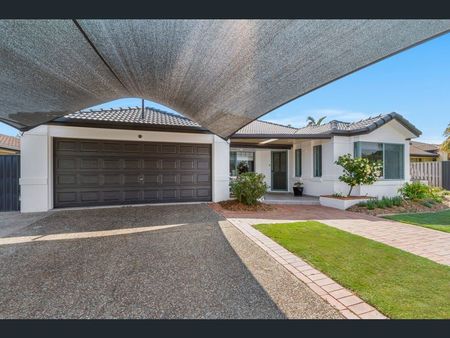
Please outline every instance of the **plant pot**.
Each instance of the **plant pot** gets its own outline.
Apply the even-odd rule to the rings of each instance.
[[[303,187],[293,187],[294,196],[302,196],[303,194]]]

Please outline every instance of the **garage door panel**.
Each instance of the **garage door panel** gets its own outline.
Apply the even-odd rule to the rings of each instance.
[[[128,202],[131,201],[137,201],[141,200],[141,191],[139,190],[127,190],[129,191],[124,191],[124,200]]]
[[[198,144],[186,144],[143,142],[54,139],[54,207],[69,207],[99,205],[108,205],[186,201],[211,201],[211,180],[210,159],[211,149],[210,145]]]
[[[62,158],[61,158],[56,161],[56,168],[59,169],[67,169],[72,170],[76,169],[77,165],[77,163],[76,159]]]
[[[126,159],[124,160],[123,161],[124,164],[123,168],[126,169],[140,169],[141,167],[141,161],[137,159]]]
[[[155,170],[163,168],[162,167],[161,163],[162,161],[160,159],[156,158],[152,158],[150,159],[144,159],[143,164],[143,169]]]
[[[101,148],[101,144],[99,142],[95,141],[89,142],[84,141],[80,143],[80,151],[83,152],[98,152],[102,150]]]
[[[102,162],[102,169],[121,169],[123,166],[122,160],[120,159],[103,159]]]
[[[144,200],[149,201],[158,201],[158,190],[144,190],[143,193]]]
[[[100,192],[98,191],[83,191],[85,192],[80,192],[80,201],[83,202],[99,202],[100,200]]]
[[[162,144],[161,147],[160,153],[163,154],[177,154],[178,152],[178,145],[172,144]]]
[[[90,158],[82,158],[80,162],[80,169],[98,169],[100,168],[99,161],[98,159]]]
[[[160,152],[161,146],[160,144],[150,143],[144,143],[144,146],[143,151],[146,153],[151,153],[155,154],[159,152]]]
[[[117,201],[115,202],[120,202],[122,199],[122,191],[104,191],[103,194],[103,200],[106,202],[111,201],[109,202]]]
[[[210,168],[210,162],[207,160],[205,160],[201,159],[203,160],[198,160],[197,163],[197,169],[202,170],[209,170]]]
[[[88,175],[82,174],[80,175],[79,176],[79,184],[84,185],[92,186],[96,186],[100,185],[100,176],[95,174],[91,175]]]
[[[57,182],[57,184],[72,185],[78,184],[77,183],[76,175],[71,174],[63,175],[60,174],[55,177],[55,182]]]
[[[163,160],[162,161],[162,169],[177,169],[178,167],[178,165],[177,165],[179,161],[175,159],[165,159]]]

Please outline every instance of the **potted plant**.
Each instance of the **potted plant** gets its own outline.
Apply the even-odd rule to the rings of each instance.
[[[302,196],[303,192],[303,185],[304,185],[302,181],[300,180],[298,181],[297,181],[293,184],[293,188],[294,196]]]

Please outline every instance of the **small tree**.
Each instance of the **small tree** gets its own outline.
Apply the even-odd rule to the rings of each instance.
[[[363,184],[370,185],[374,183],[381,175],[382,165],[382,161],[370,161],[365,158],[352,158],[350,154],[346,154],[339,157],[335,164],[342,166],[345,172],[339,178],[340,181],[346,183],[351,187],[347,196],[350,196],[352,191],[353,187]]]
[[[445,152],[450,152],[450,122],[444,132],[444,136],[446,137],[446,140],[441,144],[440,149]]]
[[[238,201],[244,204],[249,205],[255,205],[258,201],[258,199],[264,196],[267,191],[268,187],[264,180],[265,176],[261,174],[250,172],[237,176],[237,178],[230,182],[231,191]]]

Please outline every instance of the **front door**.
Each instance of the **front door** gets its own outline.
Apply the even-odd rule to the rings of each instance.
[[[287,190],[287,151],[273,151],[272,154],[271,164],[272,184],[272,190]]]

